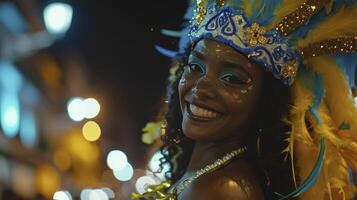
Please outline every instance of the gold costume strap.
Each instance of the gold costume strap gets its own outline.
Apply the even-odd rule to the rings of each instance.
[[[288,15],[284,17],[282,21],[276,25],[276,30],[279,32],[283,35],[286,36],[296,29],[300,26],[307,23],[312,16],[313,16],[320,10],[328,3],[332,0],[307,0],[307,1],[298,7],[295,11]]]
[[[345,37],[337,38],[321,41],[322,42],[313,43],[310,45],[301,49],[300,53],[301,53],[302,58],[306,59],[307,58],[315,57],[325,55],[329,55],[339,53],[348,53],[357,52],[357,36],[352,36],[354,37]]]

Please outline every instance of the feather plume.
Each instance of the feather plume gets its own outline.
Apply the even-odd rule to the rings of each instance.
[[[351,133],[350,137],[355,141],[357,141],[357,110],[354,104],[354,100],[349,86],[348,79],[343,71],[338,67],[336,63],[332,58],[326,56],[324,57],[313,58],[307,61],[308,66],[321,73],[324,77],[324,83],[326,90],[325,97],[325,101],[330,113],[332,119],[335,124],[335,127],[339,127],[342,123],[347,123],[350,125]]]
[[[306,38],[299,41],[298,44],[301,47],[307,47],[310,43],[317,42],[333,38],[353,36],[357,35],[357,20],[356,16],[357,10],[357,4],[354,4],[353,6],[340,8],[336,13],[328,17],[322,22],[309,32]]]
[[[274,13],[275,18],[274,19],[267,27],[268,30],[272,29],[286,16],[291,13],[299,6],[305,2],[307,0],[283,0],[283,2],[279,4]]]

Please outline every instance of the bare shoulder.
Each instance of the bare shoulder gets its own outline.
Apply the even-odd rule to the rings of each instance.
[[[194,181],[190,187],[189,187],[181,194],[179,199],[184,200],[194,199],[197,200],[215,200],[219,199],[232,200],[263,200],[264,198],[263,193],[258,181],[254,172],[246,162],[237,160],[233,162],[229,165],[213,173],[205,175]]]

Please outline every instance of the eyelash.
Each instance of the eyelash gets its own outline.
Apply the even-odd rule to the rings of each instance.
[[[247,83],[238,76],[233,74],[226,74],[224,75],[220,78],[220,79],[229,84],[234,85],[239,85]]]
[[[228,73],[230,74],[225,74],[219,79],[221,80],[228,84],[233,85],[239,85],[247,83],[238,75],[234,75],[236,74]],[[189,63],[187,66],[189,73],[197,73],[197,72],[202,75],[203,74],[205,73],[205,70],[200,64],[196,63]]]
[[[193,63],[189,63],[187,66],[188,68],[191,73],[196,72],[200,72],[198,73],[203,74],[205,73],[205,69],[201,66],[199,64]]]

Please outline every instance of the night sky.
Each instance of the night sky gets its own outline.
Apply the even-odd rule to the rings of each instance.
[[[102,97],[102,106],[107,117],[103,133],[111,142],[105,151],[111,148],[120,148],[128,153],[129,158],[136,160],[139,165],[146,148],[140,143],[141,129],[147,121],[153,119],[155,113],[158,109],[158,103],[163,100],[163,93],[168,75],[170,60],[160,54],[154,49],[154,45],[158,44],[164,47],[175,50],[177,46],[177,39],[167,37],[160,33],[160,29],[164,28],[168,29],[179,30],[183,21],[183,17],[188,1],[181,0],[115,1],[75,0],[69,2],[74,8],[74,16],[71,28],[65,37],[57,42],[54,48],[64,51],[69,47],[78,51],[86,62],[95,92]],[[44,1],[45,5],[50,1]]]

